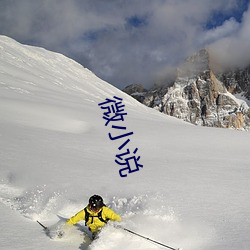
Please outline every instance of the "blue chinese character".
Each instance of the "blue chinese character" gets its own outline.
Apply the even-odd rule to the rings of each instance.
[[[109,132],[109,138],[112,140],[114,140],[128,136],[133,134],[133,132],[130,132],[128,133],[114,137],[113,138]],[[121,150],[124,146],[128,145],[127,144],[130,140],[131,139],[127,139],[118,149]],[[126,127],[120,126],[118,126],[112,125],[112,128],[119,129],[127,130],[126,129]]]
[[[127,151],[124,153],[116,155],[117,158],[123,161],[124,162],[120,162],[117,160],[115,160],[116,163],[120,165],[124,165],[128,166],[119,170],[119,173],[121,177],[125,177],[128,175],[122,173],[123,171],[128,170],[128,173],[131,173],[139,170],[139,167],[143,167],[143,165],[137,163],[139,162],[140,156],[137,157],[133,156],[125,158],[123,157],[130,154],[130,152],[128,148]],[[134,162],[135,168],[136,169],[131,169],[131,160],[133,164]],[[133,153],[136,154],[138,148],[136,148]]]
[[[106,109],[107,111],[102,114],[104,114],[103,119],[107,120],[105,127],[111,121],[120,121],[120,120],[124,121],[124,120],[123,116],[128,114],[127,113],[123,113],[124,109],[121,108],[125,107],[125,105],[121,105],[122,103],[122,98],[117,98],[119,97],[114,96],[114,100],[106,98],[106,102],[104,102],[97,105],[101,106],[101,109]],[[117,100],[119,101],[116,101]]]

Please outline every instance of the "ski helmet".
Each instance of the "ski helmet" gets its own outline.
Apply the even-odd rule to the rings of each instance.
[[[103,207],[104,204],[103,201],[102,197],[98,195],[95,195],[91,196],[89,200],[89,204],[90,208],[94,210],[98,210]]]

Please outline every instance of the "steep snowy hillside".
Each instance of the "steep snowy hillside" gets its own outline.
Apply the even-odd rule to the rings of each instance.
[[[235,249],[248,250],[250,245],[249,234],[250,203],[249,132],[207,128],[194,126],[146,107],[124,93],[98,78],[91,72],[75,62],[61,55],[39,48],[22,45],[7,37],[0,36],[0,195],[1,226],[0,249],[41,249],[138,250],[164,249],[163,247],[109,225],[101,233],[99,238],[91,243],[85,233],[84,221],[67,231],[62,239],[50,239],[36,222],[37,219],[53,229],[57,223],[65,223],[58,216],[68,218],[83,208],[87,204],[89,196],[96,193],[102,195],[106,204],[122,216],[122,226],[174,248],[180,247],[186,250],[210,250],[215,249],[226,250]],[[111,121],[105,126],[106,121],[102,103],[108,98],[115,100],[114,96],[123,99],[124,109],[123,121]],[[127,169],[121,172],[125,177],[120,177],[119,170],[125,167],[117,164],[117,155],[125,153],[128,148],[140,163],[139,171],[129,173]],[[118,129],[112,125],[126,128]]]

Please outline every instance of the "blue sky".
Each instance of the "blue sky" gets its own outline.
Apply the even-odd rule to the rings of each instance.
[[[141,83],[148,87],[157,82],[165,81],[174,68],[185,58],[200,49],[205,47],[210,49],[217,60],[224,64],[245,64],[250,63],[249,55],[250,47],[250,19],[249,0],[152,0],[55,0],[34,1],[30,0],[0,0],[0,34],[9,36],[20,42],[43,47],[50,50],[62,53],[76,60],[103,79],[120,88],[132,83]]]
[[[227,13],[226,11],[224,14],[223,9],[221,11],[220,9],[215,11],[211,13],[211,18],[207,20],[206,28],[209,29],[216,28],[217,26],[221,26],[226,21],[224,20],[228,20],[233,17],[238,23],[240,23],[242,22],[243,14],[247,11],[249,3],[249,0],[242,0],[238,1],[236,8],[232,8],[232,10],[231,11]]]

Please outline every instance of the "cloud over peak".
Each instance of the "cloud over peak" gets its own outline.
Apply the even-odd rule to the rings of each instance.
[[[0,33],[7,35],[21,42],[42,46],[48,49],[60,52],[78,61],[102,78],[121,88],[131,83],[141,83],[147,86],[155,82],[159,78],[163,78],[166,72],[186,57],[201,48],[210,47],[225,63],[229,61],[236,56],[247,62],[247,49],[249,52],[250,24],[250,13],[247,0],[213,0],[209,1],[183,0],[178,1],[170,0],[143,0],[118,1],[88,0],[74,0],[70,1],[64,0],[31,1],[33,0],[14,1],[2,0],[0,4]]]

